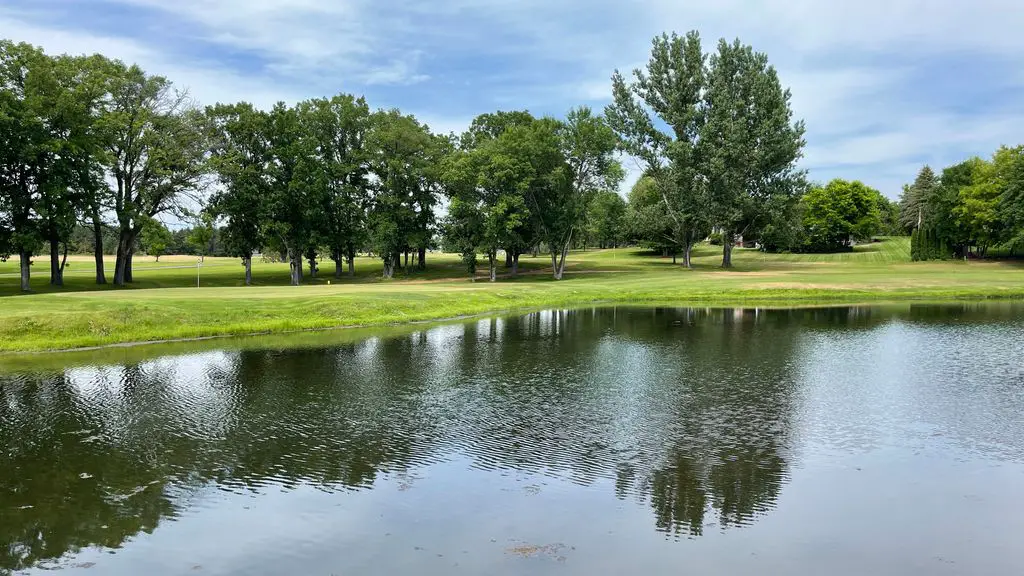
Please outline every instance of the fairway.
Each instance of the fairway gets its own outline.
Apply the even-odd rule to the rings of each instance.
[[[320,276],[296,288],[288,285],[288,265],[261,261],[253,266],[254,287],[243,287],[243,269],[236,259],[208,258],[199,270],[201,287],[197,288],[195,257],[137,258],[135,285],[122,289],[92,284],[91,258],[76,258],[67,272],[64,289],[49,288],[43,265],[34,267],[33,294],[17,295],[16,263],[8,262],[0,266],[0,351],[38,351],[130,342],[352,326],[372,326],[538,307],[563,307],[596,303],[637,303],[723,305],[787,305],[906,300],[938,300],[1024,297],[1024,267],[1018,262],[943,262],[909,263],[907,239],[898,238],[860,246],[850,253],[814,255],[767,254],[754,250],[736,249],[732,271],[719,269],[720,247],[701,245],[695,252],[695,269],[687,270],[664,258],[630,248],[572,252],[564,281],[552,281],[548,257],[522,257],[520,278],[486,282],[486,269],[479,270],[475,281],[468,278],[457,255],[430,254],[426,271],[400,271],[392,281],[381,280],[379,259],[357,258],[355,278],[334,279],[332,262],[321,265]]]

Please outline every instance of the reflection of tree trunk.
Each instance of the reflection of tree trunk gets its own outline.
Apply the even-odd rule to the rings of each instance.
[[[425,270],[426,266],[426,247],[420,247],[418,250],[418,260],[417,265],[419,270]]]
[[[105,269],[103,247],[103,238],[102,223],[99,216],[98,210],[94,208],[92,217],[94,240],[95,278],[96,284],[106,284]]]
[[[31,289],[30,284],[30,275],[31,253],[23,250],[19,252],[20,268],[21,290],[28,293]]]

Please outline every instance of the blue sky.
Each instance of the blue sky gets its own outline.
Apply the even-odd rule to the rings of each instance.
[[[428,122],[436,131],[461,131],[476,114],[500,109],[527,108],[537,114],[561,115],[579,103],[601,108],[609,99],[612,70],[633,68],[647,61],[651,36],[664,31],[700,30],[709,48],[719,37],[738,38],[767,54],[793,92],[795,114],[806,121],[808,145],[802,163],[815,181],[838,177],[859,179],[895,198],[924,162],[940,167],[972,155],[989,155],[998,145],[1024,143],[1024,8],[1015,0],[872,0],[833,2],[818,0],[719,0],[700,3],[675,0],[435,0],[5,0],[0,9],[0,37],[37,44],[53,53],[99,52],[138,64],[183,86],[202,104],[246,99],[262,106],[343,92],[365,94],[373,107],[398,107]]]

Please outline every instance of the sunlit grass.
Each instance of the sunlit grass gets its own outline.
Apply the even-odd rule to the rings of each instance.
[[[399,273],[395,280],[381,281],[379,260],[358,258],[356,278],[334,279],[332,262],[322,263],[320,277],[300,287],[289,287],[287,264],[258,262],[252,270],[257,286],[242,287],[243,269],[236,259],[207,258],[199,272],[201,288],[196,288],[195,257],[161,257],[159,264],[145,257],[136,261],[136,282],[130,290],[92,285],[91,258],[76,259],[67,273],[65,289],[51,290],[47,283],[45,261],[40,258],[33,287],[41,293],[17,296],[17,262],[0,264],[0,296],[0,350],[44,350],[128,342],[364,325],[372,326],[526,308],[568,306],[602,302],[722,305],[755,303],[798,304],[918,299],[1024,298],[1024,267],[1011,262],[909,262],[909,244],[904,238],[860,246],[850,253],[819,255],[768,255],[752,250],[735,250],[733,271],[720,270],[720,247],[700,246],[695,252],[695,270],[686,270],[666,259],[633,248],[572,253],[566,279],[557,283],[550,278],[548,257],[521,258],[522,277],[490,284],[481,277],[471,282],[456,255],[430,254],[426,271]]]

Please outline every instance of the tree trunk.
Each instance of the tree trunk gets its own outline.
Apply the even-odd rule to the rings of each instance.
[[[125,282],[129,283],[133,283],[133,268],[134,246],[134,237],[133,235],[127,254],[125,266]]]
[[[672,250],[672,261],[673,265],[677,264],[677,252],[674,250]]]
[[[24,292],[31,292],[30,277],[31,253],[23,251],[19,253],[21,289]]]
[[[334,275],[336,279],[340,279],[342,275],[343,271],[343,258],[339,255],[334,259],[335,265],[335,273]]]
[[[425,270],[426,266],[426,247],[420,247],[418,250],[418,260],[417,265],[419,270]]]
[[[60,274],[61,286],[63,286],[63,274],[66,267],[68,256],[68,245],[66,241],[63,245],[63,249],[62,258],[59,270]]]
[[[397,254],[393,254],[383,259],[383,277],[389,279],[393,278],[395,265],[396,261],[400,262],[400,256]]]
[[[561,261],[559,267],[558,273],[556,279],[561,280],[564,274],[566,263],[567,258],[567,254],[569,250],[569,243],[567,242],[562,250],[561,257]]]
[[[683,261],[683,265],[688,269],[692,269],[692,262],[691,257],[693,245],[693,241],[687,241],[684,248]]]
[[[243,262],[245,269],[245,286],[251,286],[252,282],[252,274],[251,269],[252,259],[251,255],[243,258]]]
[[[131,247],[134,242],[134,238],[131,231],[122,230],[119,235],[116,257],[114,278],[113,283],[118,286],[122,286],[126,283],[132,281],[131,266],[131,258],[132,254]]]
[[[292,250],[288,249],[287,257],[289,261],[290,269],[290,284],[293,286],[297,286],[300,284],[302,276],[302,259],[301,255],[296,253]]]
[[[518,272],[519,253],[515,252],[513,255],[512,266],[512,276],[515,277],[517,276]]]
[[[664,247],[662,251],[662,256],[663,258],[667,258],[669,255],[669,251],[668,247]]]
[[[404,254],[404,267],[407,271],[409,267],[409,259],[410,253],[407,249]]]
[[[492,251],[488,252],[489,264],[489,278],[491,282],[495,282],[497,278],[496,273],[496,252]]]
[[[93,224],[94,244],[95,274],[95,283],[101,285],[106,284],[104,256],[103,249],[103,239],[102,224],[97,210],[94,210],[92,217]]]
[[[732,263],[731,259],[733,244],[733,236],[731,234],[723,234],[723,253],[722,268],[732,268]]]
[[[513,261],[513,251],[505,249],[505,268],[509,268],[512,267]]]
[[[532,257],[534,258],[538,257],[540,248],[539,249],[539,244],[535,244],[532,248]]]
[[[348,274],[350,277],[354,277],[354,261],[355,255],[354,250],[350,250],[347,256]]]
[[[63,266],[60,260],[60,240],[52,237],[49,241],[50,247],[50,284],[54,286],[63,286]]]
[[[315,256],[310,255],[308,259],[308,263],[310,272],[310,278],[317,278],[317,270],[318,270]]]

